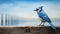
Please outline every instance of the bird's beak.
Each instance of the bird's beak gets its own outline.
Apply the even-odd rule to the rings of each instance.
[[[36,11],[38,10],[33,10]]]
[[[40,9],[36,9],[33,11],[38,11]]]

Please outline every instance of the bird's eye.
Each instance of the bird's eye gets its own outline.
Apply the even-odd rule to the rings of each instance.
[[[38,10],[40,9],[35,9]]]

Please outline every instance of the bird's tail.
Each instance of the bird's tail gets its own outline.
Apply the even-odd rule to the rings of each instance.
[[[56,31],[56,27],[50,22],[48,22],[50,25],[52,29]]]

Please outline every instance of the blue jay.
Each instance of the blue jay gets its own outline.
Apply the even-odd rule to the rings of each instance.
[[[44,6],[41,6],[37,8],[33,11],[36,11],[41,21],[41,22],[40,26],[43,22],[43,24],[42,26],[44,26],[44,23],[47,22],[49,23],[52,29],[56,30],[55,26],[51,23],[51,21],[46,13],[44,12],[43,7]]]

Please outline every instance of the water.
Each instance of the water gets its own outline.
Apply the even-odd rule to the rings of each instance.
[[[40,19],[19,19],[21,20],[16,19],[13,19],[9,20],[5,20],[5,22],[3,21],[2,23],[0,19],[0,26],[38,26],[38,25],[42,22],[38,20]],[[60,17],[59,19],[57,18],[52,18],[51,20],[53,25],[54,25],[59,27],[60,25]],[[45,26],[50,26],[47,21],[45,24]],[[1,24],[2,24],[3,25],[1,25]]]
[[[39,22],[13,22],[15,23],[12,22],[7,25],[3,25],[6,26],[37,26],[41,23]],[[52,24],[56,26],[60,26],[60,23],[58,22],[52,22]],[[49,26],[49,25],[46,21],[45,26]]]
[[[23,23],[17,24],[17,26],[37,26],[41,23],[39,22],[27,22]],[[52,24],[59,27],[60,25],[60,23],[58,22],[52,22]],[[49,23],[46,22],[44,25],[46,26],[50,26]],[[16,26],[16,25],[15,24],[15,26]]]

